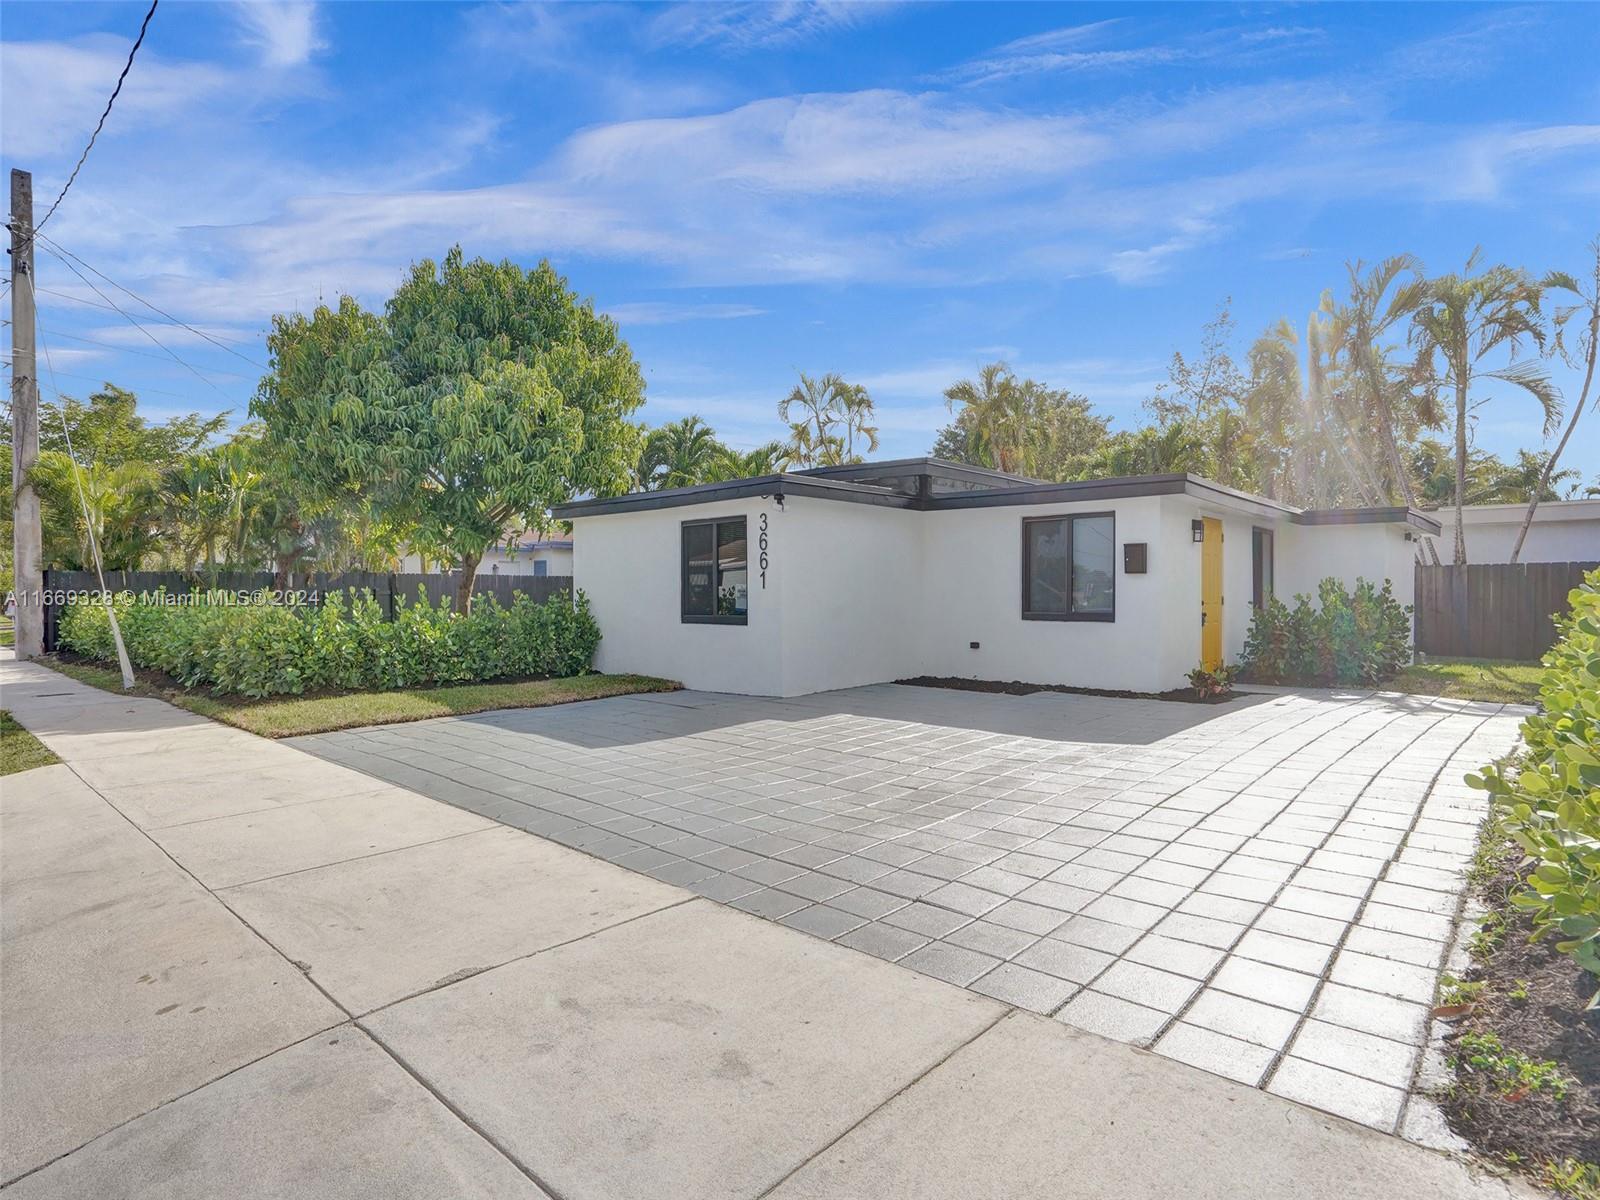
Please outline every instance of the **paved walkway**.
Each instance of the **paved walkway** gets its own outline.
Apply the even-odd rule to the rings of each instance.
[[[621,1197],[1234,1197],[1504,1197],[1513,1189],[1430,1151],[703,899],[690,892],[152,701],[112,696],[2,660],[3,703],[65,760],[0,783],[4,971],[0,981],[0,1180],[10,1197]]]
[[[1461,777],[1514,746],[1520,716],[1498,705],[1332,691],[1249,696],[1219,707],[1048,694],[1018,697],[885,685],[782,701],[680,692],[331,734],[295,742],[313,753],[841,945],[1391,1132],[1430,1133],[1432,1106],[1409,1107],[1441,961],[1451,934],[1486,795],[1466,788]]]

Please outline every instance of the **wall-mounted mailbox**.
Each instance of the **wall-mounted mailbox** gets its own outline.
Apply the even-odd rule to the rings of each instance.
[[[1124,574],[1142,574],[1147,573],[1147,543],[1125,543],[1123,547]]]

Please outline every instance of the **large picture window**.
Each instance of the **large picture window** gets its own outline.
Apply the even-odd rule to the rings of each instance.
[[[1115,520],[1111,512],[1070,516],[1026,518],[1023,525],[1022,615],[1024,619],[1113,621],[1115,612]]]
[[[682,621],[689,623],[747,624],[748,580],[746,518],[737,517],[684,523],[682,527]]]

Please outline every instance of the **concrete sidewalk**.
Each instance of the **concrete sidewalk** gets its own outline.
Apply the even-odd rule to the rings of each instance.
[[[114,697],[9,658],[0,662],[1,703],[65,761],[0,783],[0,868],[4,969],[0,977],[0,1184],[17,1197],[412,1196],[595,1197],[1232,1197],[1505,1197],[1516,1189],[1430,1151],[698,898],[680,889],[150,700]]]

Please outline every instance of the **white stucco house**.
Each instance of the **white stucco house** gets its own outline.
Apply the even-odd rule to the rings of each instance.
[[[1401,603],[1412,602],[1414,537],[1439,532],[1432,518],[1404,508],[1305,511],[1182,473],[1052,484],[934,459],[910,459],[799,472],[565,504],[554,515],[573,523],[574,586],[587,593],[603,632],[598,669],[672,677],[695,689],[785,697],[928,674],[1153,692],[1176,688],[1202,659],[1233,661],[1242,650],[1253,602],[1313,590],[1321,578],[1390,580]]]
[[[1518,561],[1525,562],[1600,562],[1600,498],[1540,502]],[[1526,503],[1484,504],[1464,506],[1463,523],[1468,563],[1507,563],[1526,512]],[[1436,543],[1441,561],[1447,563],[1453,560],[1455,513],[1452,507],[1427,512],[1442,528]]]

